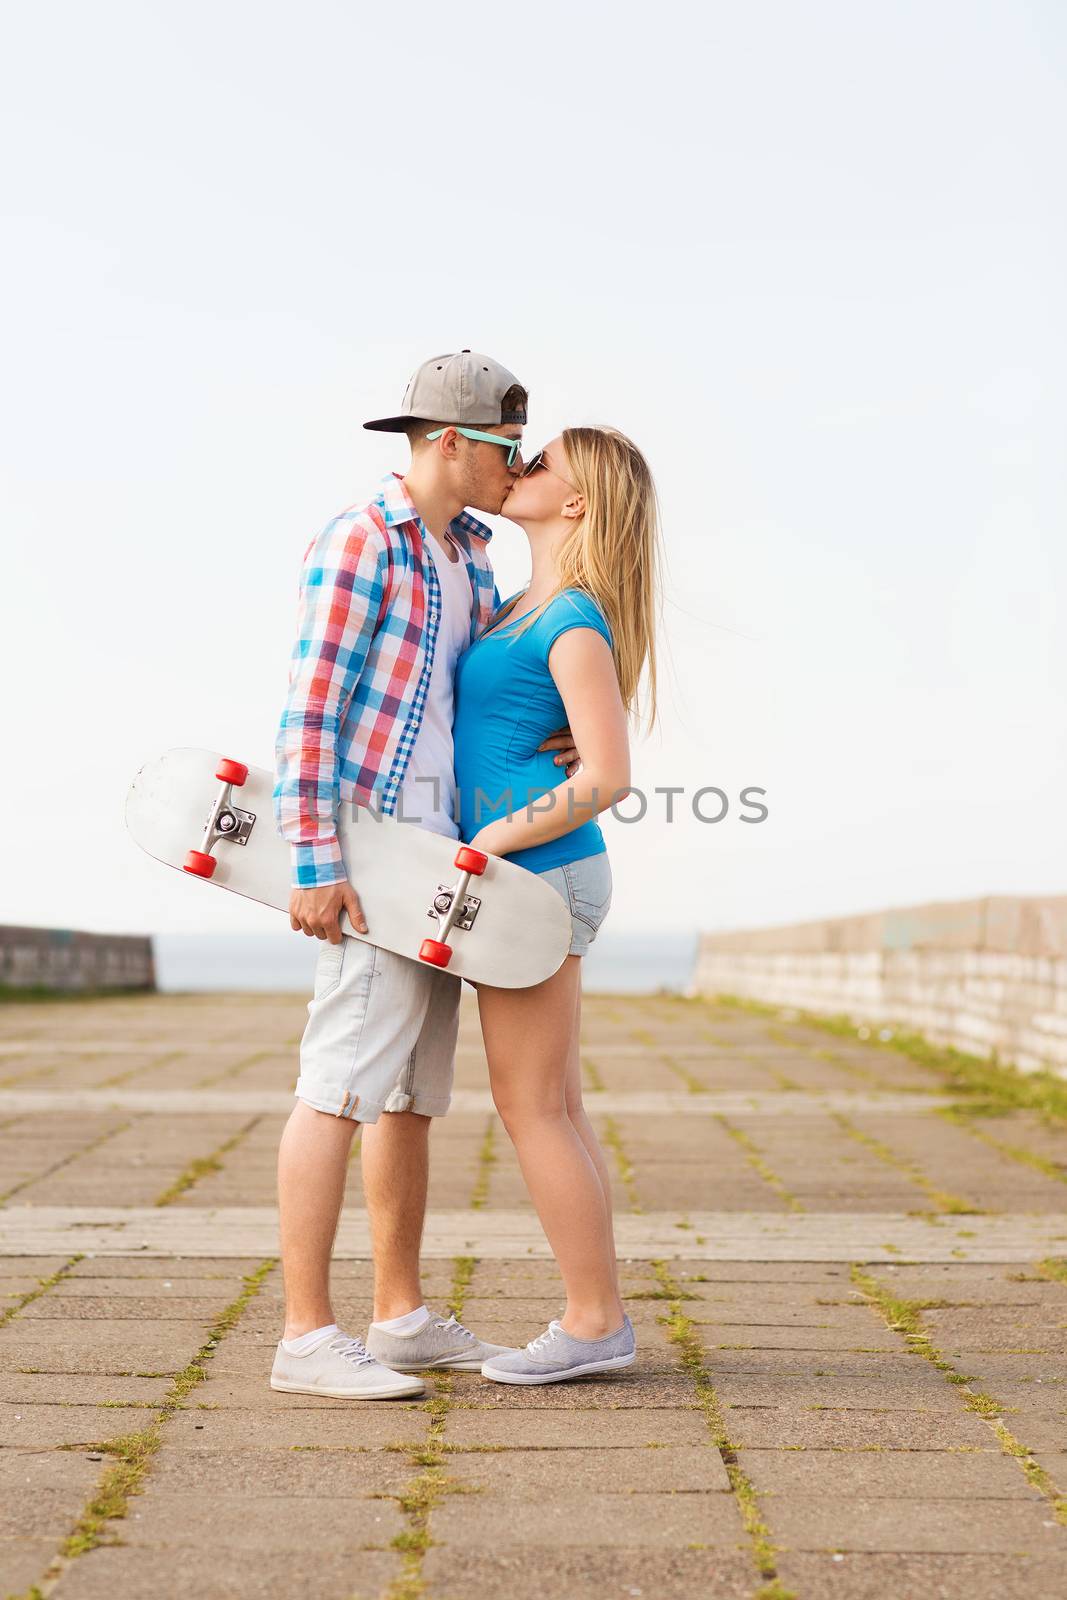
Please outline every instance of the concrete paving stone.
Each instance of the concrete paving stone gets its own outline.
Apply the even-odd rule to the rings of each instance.
[[[0,1533],[6,1538],[51,1538],[57,1543],[69,1533],[84,1503],[85,1495],[71,1483],[52,1485],[42,1482],[26,1486],[13,1483],[5,1483],[0,1508]],[[97,1465],[97,1480],[107,1463],[102,1462]]]
[[[1029,1274],[1029,1269],[1013,1266],[927,1264],[905,1268],[892,1268],[882,1265],[867,1268],[869,1272],[899,1296],[910,1299],[943,1299],[949,1302],[974,1302],[980,1305],[1014,1307],[1047,1307],[1051,1313],[1067,1302],[1067,1295],[1061,1285],[1044,1281],[1016,1281],[1020,1274]]]
[[[402,1493],[418,1470],[403,1453],[378,1450],[299,1450],[270,1447],[251,1449],[246,1446],[206,1446],[193,1450],[167,1444],[152,1460],[151,1479],[155,1491],[208,1492],[238,1497],[282,1495],[297,1499],[325,1497],[337,1499],[350,1495],[362,1498],[375,1494],[396,1495]]]
[[[108,1277],[65,1277],[48,1293],[60,1304],[66,1302],[66,1315],[81,1316],[83,1304],[106,1296],[110,1302],[130,1300],[137,1301],[147,1296],[181,1304],[206,1300],[221,1307],[231,1303],[243,1286],[239,1274],[198,1275],[173,1273],[163,1267],[158,1273]],[[266,1291],[264,1287],[256,1297],[257,1301]]]
[[[1054,1319],[1045,1315],[1033,1316],[1020,1308],[1004,1307],[984,1307],[979,1309],[959,1308],[939,1310],[931,1309],[922,1313],[923,1322],[936,1344],[947,1350],[1015,1350],[1023,1348],[1067,1354],[1067,1317],[1058,1313]],[[1066,1298],[1063,1310],[1067,1310]]]
[[[1048,1473],[1061,1494],[1067,1494],[1067,1426],[1065,1426],[1063,1436],[1063,1448],[1059,1450],[1042,1450],[1034,1452],[1034,1458],[1042,1469]]]
[[[32,1321],[18,1318],[0,1333],[0,1350],[5,1368],[31,1368],[39,1371],[101,1373],[177,1372],[182,1369],[206,1340],[203,1323],[178,1321],[145,1325],[136,1321],[100,1320],[88,1322],[65,1321],[53,1329],[44,1327],[40,1320]]]
[[[24,1321],[67,1322],[94,1322],[128,1318],[144,1322],[195,1321],[199,1324],[213,1324],[231,1297],[220,1294],[209,1296],[169,1296],[162,1294],[155,1296],[145,1295],[57,1297],[46,1295],[26,1306],[20,1314]]]
[[[560,1384],[524,1386],[486,1382],[476,1374],[457,1374],[455,1392],[458,1404],[470,1404],[489,1410],[582,1409],[595,1406],[673,1408],[686,1405],[694,1399],[694,1385],[688,1377],[669,1371],[643,1371],[636,1366],[618,1373],[576,1379]],[[464,1382],[465,1378],[471,1380],[471,1389]]]
[[[226,1448],[254,1450],[308,1448],[318,1451],[382,1449],[427,1438],[429,1419],[423,1405],[399,1400],[372,1401],[336,1400],[327,1397],[276,1394],[267,1387],[266,1394],[273,1400],[289,1402],[263,1411],[191,1408],[174,1414],[166,1424],[166,1448],[191,1451]]]
[[[975,1413],[962,1409],[962,1401],[956,1414],[945,1412],[844,1407],[822,1410],[799,1410],[790,1405],[746,1407],[724,1403],[722,1407],[727,1436],[735,1447],[778,1449],[858,1450],[872,1448],[947,1451],[956,1449],[988,1450],[997,1446],[991,1428]]]
[[[852,1287],[848,1267],[838,1263],[799,1261],[780,1262],[742,1261],[705,1261],[680,1258],[670,1263],[670,1276],[690,1293],[701,1294],[701,1285],[788,1283],[839,1286],[843,1285],[846,1291]]]
[[[510,1449],[535,1450],[635,1448],[657,1455],[665,1448],[706,1447],[711,1437],[704,1412],[695,1406],[690,1409],[671,1408],[640,1410],[583,1409],[576,1411],[449,1410],[444,1436],[448,1443],[462,1447],[483,1445]]]
[[[10,1537],[0,1536],[0,1581],[5,1595],[22,1595],[34,1585],[47,1567],[55,1552],[56,1542],[53,1537],[40,1538],[16,1536]]]
[[[264,1257],[226,1258],[140,1255],[136,1257],[112,1256],[97,1254],[84,1256],[64,1277],[64,1283],[76,1279],[111,1279],[126,1278],[147,1280],[189,1278],[214,1280],[232,1287],[232,1298],[243,1289],[242,1277],[257,1271],[262,1264]]]
[[[105,1441],[129,1432],[139,1431],[149,1425],[156,1413],[142,1407],[61,1405],[6,1402],[0,1405],[0,1440],[5,1446],[28,1447],[52,1447],[89,1441]]]
[[[1040,1196],[1052,1211],[1064,1210],[1064,1191],[1062,1183],[1025,1166],[979,1140],[962,1128],[940,1117],[881,1116],[858,1111],[852,1119],[856,1126],[905,1158],[918,1162],[929,1177],[946,1189],[966,1184],[986,1205],[995,1204],[990,1195],[1010,1196],[1024,1188],[1033,1199]]]
[[[580,1494],[595,1493],[627,1494],[632,1493],[732,1492],[721,1455],[708,1439],[703,1445],[654,1448],[646,1446],[601,1448],[513,1449],[497,1452],[450,1455],[451,1470],[464,1482],[496,1495],[504,1494],[515,1499],[540,1496],[546,1491]]]
[[[956,1387],[946,1382],[929,1363],[922,1363],[927,1371],[890,1372],[875,1386],[870,1380],[842,1378],[819,1379],[775,1373],[753,1374],[717,1371],[713,1363],[709,1369],[712,1382],[721,1400],[735,1406],[772,1405],[793,1411],[807,1406],[830,1405],[839,1408],[870,1409],[873,1405],[886,1410],[919,1411],[950,1415],[963,1407],[964,1402]]]
[[[977,1499],[1042,1499],[1040,1492],[1030,1485],[1016,1461],[1003,1452],[948,1452],[905,1450],[874,1452],[762,1450],[741,1449],[737,1458],[758,1493],[772,1498],[780,1495],[825,1496],[852,1498]],[[767,1515],[773,1519],[773,1508],[767,1507]]]
[[[148,1546],[172,1551],[213,1547],[255,1554],[258,1560],[271,1559],[276,1551],[351,1551],[365,1545],[386,1546],[407,1524],[393,1500],[366,1498],[350,1493],[337,1496],[299,1497],[287,1494],[224,1496],[217,1489],[182,1492],[155,1488],[150,1477],[144,1491],[131,1506],[122,1526],[122,1536],[131,1548]]]
[[[3,1448],[0,1452],[0,1518],[6,1515],[8,1491],[30,1492],[36,1488],[72,1493],[76,1498],[93,1490],[100,1476],[100,1463],[89,1460],[88,1455],[70,1451],[44,1450],[36,1446]],[[6,1534],[18,1533],[19,1529],[7,1527]]]
[[[433,1513],[432,1530],[435,1539],[467,1549],[494,1547],[501,1542],[503,1518],[509,1547],[615,1547],[672,1549],[697,1544],[738,1552],[747,1550],[747,1541],[733,1496],[721,1494],[572,1493],[558,1489],[554,1494],[538,1493],[535,1499],[517,1501],[490,1493],[453,1497],[443,1502]]]
[[[561,1276],[555,1261],[545,1260],[516,1261],[504,1260],[482,1260],[476,1266],[464,1301],[518,1297],[563,1299],[565,1295]],[[622,1267],[623,1276],[631,1285],[636,1282],[643,1287],[653,1286],[651,1272],[643,1262],[639,1269]]]
[[[93,1405],[115,1401],[153,1403],[161,1403],[170,1385],[170,1378],[141,1378],[83,1374],[27,1373],[11,1370],[0,1372],[0,1401],[6,1401],[61,1406],[69,1404]]]
[[[791,1494],[773,1497],[772,1525],[776,1542],[782,1550],[924,1551],[954,1553],[1049,1554],[1067,1563],[1067,1529],[1055,1522],[1049,1503],[1003,1499],[981,1516],[971,1514],[967,1503],[952,1499],[800,1496]]]
[[[35,1286],[43,1278],[50,1277],[67,1263],[70,1259],[66,1254],[53,1256],[8,1256],[0,1258],[0,1287],[5,1287],[9,1278],[30,1279]]]
[[[717,1317],[726,1320],[794,1321],[812,1324],[828,1324],[835,1320],[880,1321],[880,1314],[851,1294],[847,1284],[832,1285],[781,1283],[752,1284],[713,1285],[701,1285],[699,1294],[682,1285],[694,1298],[684,1301],[685,1314],[695,1322]]]
[[[693,1600],[697,1597],[714,1596],[716,1600],[750,1600],[758,1581],[749,1556],[721,1551],[653,1551],[632,1548],[580,1547],[557,1550],[539,1549],[534,1563],[524,1551],[511,1551],[505,1539],[501,1550],[465,1549],[458,1543],[431,1547],[421,1570],[429,1594],[446,1600],[469,1596],[484,1600],[543,1600],[546,1594],[561,1594],[569,1600],[624,1600],[630,1596],[644,1596],[646,1600]]]
[[[943,1356],[957,1373],[978,1375],[984,1384],[1017,1386],[1021,1384],[1033,1385],[1046,1393],[1047,1403],[1054,1405],[1058,1399],[1067,1403],[1067,1358],[1057,1353],[963,1351],[958,1353],[945,1351]]]
[[[808,1600],[886,1600],[890,1596],[905,1600],[936,1595],[937,1600],[1034,1600],[1038,1596],[1051,1596],[1063,1591],[1064,1566],[1056,1556],[1000,1555],[846,1553],[839,1555],[781,1551],[776,1561],[781,1585]]]
[[[902,1353],[901,1336],[866,1319],[858,1325],[853,1324],[842,1328],[812,1326],[804,1322],[792,1321],[779,1325],[750,1321],[703,1322],[696,1324],[696,1332],[707,1350],[731,1344],[742,1345],[755,1349],[824,1352],[860,1350]]]
[[[1021,1147],[1058,1165],[1067,1177],[1067,1130],[1062,1123],[1045,1119],[1035,1113],[1019,1110],[1000,1116],[975,1118],[975,1129],[1007,1144]]]
[[[916,1381],[943,1382],[929,1363],[924,1363],[925,1373],[917,1364],[924,1359],[903,1347],[894,1352],[813,1351],[772,1348],[752,1348],[736,1349],[711,1346],[707,1348],[706,1368],[713,1383],[724,1383],[735,1375],[836,1380],[866,1380],[869,1389],[895,1388],[902,1383],[910,1393]]]
[[[353,1531],[348,1544],[339,1549],[272,1549],[264,1560],[250,1560],[246,1548],[224,1549],[215,1544],[182,1547],[178,1562],[171,1547],[155,1549],[139,1540],[136,1546],[100,1547],[69,1563],[53,1593],[54,1600],[148,1600],[191,1600],[289,1600],[304,1593],[318,1600],[379,1600],[400,1573],[400,1558],[392,1552],[362,1549],[360,1533]]]

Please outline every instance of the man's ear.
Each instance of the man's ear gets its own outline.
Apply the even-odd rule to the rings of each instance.
[[[577,494],[566,501],[561,509],[561,515],[568,520],[575,520],[583,515],[585,510],[584,496]]]

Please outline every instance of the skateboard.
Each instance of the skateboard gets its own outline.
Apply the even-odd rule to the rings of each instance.
[[[343,804],[338,821],[338,836],[348,876],[360,900],[369,932],[358,934],[344,910],[338,921],[343,934],[478,983],[505,988],[529,987],[545,980],[563,964],[572,936],[571,913],[560,895],[533,872],[416,825],[359,805]],[[174,748],[141,767],[127,792],[125,816],[128,831],[145,853],[190,876],[287,912],[291,891],[291,845],[278,833],[273,808],[273,773],[199,748]]]

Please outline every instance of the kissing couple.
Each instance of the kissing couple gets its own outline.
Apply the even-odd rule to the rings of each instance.
[[[608,1166],[582,1100],[579,1052],[582,961],[612,903],[612,873],[596,814],[627,794],[630,782],[628,725],[646,669],[651,727],[656,717],[655,617],[660,553],[656,491],[644,455],[621,431],[600,425],[568,428],[534,452],[523,444],[529,394],[513,373],[488,356],[466,350],[429,359],[411,377],[398,414],[363,424],[368,429],[407,435],[411,465],[385,476],[373,497],[336,515],[305,549],[288,689],[276,741],[275,821],[291,848],[290,926],[321,941],[300,1051],[296,1099],[278,1148],[278,1188],[286,1318],[270,1378],[274,1389],[365,1399],[420,1395],[427,1369],[477,1371],[495,1383],[542,1384],[628,1367],[637,1345],[619,1288]],[[569,954],[549,980],[517,990],[474,984],[493,1097],[563,1280],[566,1308],[521,1350],[500,1347],[426,1305],[419,1276],[432,1122],[450,1107],[462,978],[340,933],[341,910],[366,934],[358,883],[349,883],[337,833],[337,805],[371,805],[534,872],[562,896],[573,920]],[[366,1342],[336,1325],[330,1297],[329,1270],[356,1123],[374,1260],[374,1305]],[[530,555],[529,583],[501,603],[488,552],[492,531],[474,512],[500,514],[526,534]]]

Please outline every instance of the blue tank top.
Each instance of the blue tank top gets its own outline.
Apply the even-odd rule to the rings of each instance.
[[[466,843],[490,823],[512,813],[520,816],[526,806],[567,780],[563,766],[554,765],[555,750],[538,752],[537,745],[568,722],[565,707],[548,667],[549,649],[559,636],[573,627],[593,627],[612,645],[611,631],[598,604],[581,590],[569,589],[556,596],[530,626],[517,636],[513,630],[530,611],[514,617],[477,640],[461,654],[456,665],[453,736],[460,836]],[[606,850],[601,828],[591,819],[552,840],[508,854],[506,860],[538,873]]]

